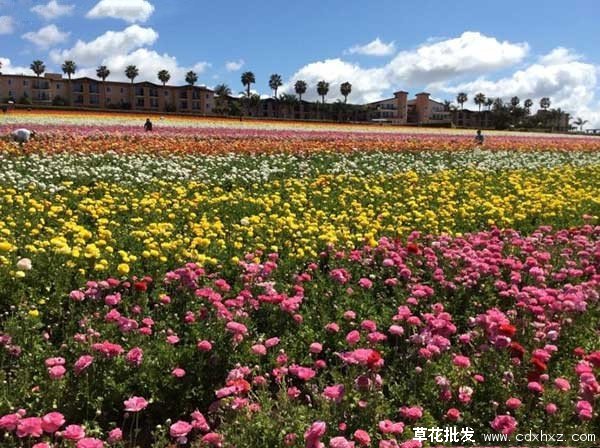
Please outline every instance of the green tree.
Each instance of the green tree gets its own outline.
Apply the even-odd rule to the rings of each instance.
[[[485,106],[489,109],[487,110],[490,111],[492,106],[494,103],[494,99],[490,97],[491,98],[487,98],[485,102]]]
[[[345,82],[340,85],[340,92],[344,98],[344,104],[348,103],[347,102],[347,98],[350,94],[352,90],[352,84],[348,82]]]
[[[67,75],[68,79],[71,80],[72,75],[74,75],[77,69],[77,66],[75,62],[71,60],[66,60],[62,65],[62,69],[63,73]]]
[[[513,96],[510,101],[511,105],[513,108],[517,108],[520,103],[520,100],[518,96]]]
[[[185,80],[188,85],[192,86],[196,85],[195,84],[198,80],[198,76],[194,71],[190,71],[186,73],[186,75]]]
[[[168,70],[162,69],[164,70],[160,70],[157,74],[157,76],[160,82],[162,82],[163,86],[165,86],[167,82],[171,79],[171,76]]]
[[[583,126],[588,123],[588,120],[585,120],[580,117],[578,117],[573,123],[577,126],[578,126],[581,132],[583,131]]]
[[[72,103],[72,92],[71,83],[72,75],[76,73],[77,66],[75,62],[71,60],[66,60],[62,65],[62,69],[63,73],[67,75],[68,79],[68,102],[70,106]]]
[[[214,87],[214,91],[217,96],[216,101],[216,112],[222,114],[229,112],[229,98],[232,92],[227,84],[220,84]]]
[[[139,75],[139,69],[134,65],[128,65],[125,70],[125,74],[128,79],[130,79],[132,85],[137,76]]]
[[[102,65],[97,68],[96,73],[97,77],[102,80],[103,84],[103,97],[101,102],[103,108],[106,106],[106,86],[105,84],[106,80],[110,74],[110,70],[104,65]]]
[[[461,111],[464,107],[464,103],[468,101],[468,97],[466,93],[462,92],[458,94],[456,99],[457,101],[461,106]]]
[[[475,95],[474,99],[474,103],[478,106],[479,110],[479,112],[481,112],[481,108],[486,102],[486,98],[485,94],[481,93],[479,93]]]
[[[325,98],[329,91],[329,83],[323,80],[318,82],[317,87],[317,91],[318,95],[322,97],[322,103],[325,104]]]
[[[306,94],[307,88],[307,84],[306,82],[302,80],[298,80],[295,84],[294,88],[300,102],[302,101],[302,95]]]
[[[46,71],[46,67],[42,60],[35,60],[30,64],[30,69],[35,73],[38,78]]]
[[[248,72],[244,72],[241,76],[241,82],[246,89],[246,95],[249,99],[250,97],[250,93],[251,85],[255,83],[256,81],[254,73],[250,71],[246,71]]]
[[[272,74],[270,77],[269,82],[269,86],[273,93],[274,98],[277,98],[277,92],[278,90],[283,84],[282,80],[281,75],[277,74]]]
[[[545,110],[547,110],[549,107],[550,109],[551,103],[550,98],[546,97],[544,97],[540,99],[540,107]]]
[[[527,113],[528,114],[530,114],[530,110],[533,105],[533,101],[530,99],[526,99],[524,102],[524,106]]]

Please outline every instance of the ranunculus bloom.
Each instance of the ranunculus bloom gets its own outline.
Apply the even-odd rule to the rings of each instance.
[[[323,395],[328,399],[339,403],[342,399],[344,394],[344,384],[336,384],[338,385],[329,386],[324,388]]]
[[[354,432],[353,436],[356,441],[362,446],[367,446],[371,443],[371,439],[368,433],[362,429],[358,429]]]
[[[52,448],[50,444],[46,442],[40,442],[33,445],[32,448]]]
[[[83,355],[75,362],[74,367],[74,371],[76,375],[78,375],[84,371],[85,369],[91,365],[93,361],[93,357],[89,355]]]
[[[28,437],[40,437],[43,432],[42,423],[42,419],[38,417],[29,417],[20,419],[17,424],[16,433],[19,438]]]
[[[450,408],[446,413],[446,418],[449,420],[454,422],[459,420],[461,415],[459,410],[455,408]]]
[[[571,387],[569,381],[563,378],[556,378],[554,382],[556,388],[562,391],[566,391],[570,390]]]
[[[134,347],[128,352],[126,356],[126,360],[129,364],[133,366],[138,367],[142,364],[143,360],[143,351],[142,349],[138,347]]]
[[[184,369],[180,368],[176,368],[171,371],[172,376],[173,376],[177,378],[181,378],[185,376],[186,373]]]
[[[197,429],[203,432],[207,432],[211,429],[210,428],[203,414],[196,410],[191,414],[192,420],[192,424],[193,428]]]
[[[348,441],[346,438],[339,436],[331,439],[329,443],[329,447],[332,448],[354,448],[355,445],[354,442]]]
[[[51,379],[55,380],[60,379],[65,375],[66,371],[66,369],[61,365],[56,365],[48,369],[48,373]]]
[[[514,433],[517,427],[517,422],[515,418],[509,415],[498,415],[491,423],[491,427],[495,430],[501,433],[506,435],[510,435]]]
[[[209,341],[205,340],[204,340],[197,342],[197,348],[198,350],[203,352],[207,352],[211,351],[212,347],[212,345]]]
[[[50,412],[42,417],[42,427],[45,432],[50,433],[54,433],[64,425],[65,421],[63,414],[56,412]]]
[[[346,336],[346,340],[349,345],[354,345],[358,343],[360,339],[360,333],[356,330],[351,330]]]
[[[103,448],[104,446],[104,442],[96,438],[81,438],[77,443],[76,448]]]
[[[177,438],[186,437],[189,432],[193,429],[193,426],[187,422],[180,420],[170,426],[170,430],[169,432],[172,437]]]
[[[321,344],[317,342],[312,342],[309,348],[310,353],[317,354],[321,353],[323,349],[322,344]]]
[[[220,447],[223,439],[221,435],[217,433],[213,432],[204,435],[201,439],[203,443],[217,447]]]
[[[522,403],[518,398],[512,397],[506,401],[506,405],[508,409],[514,410],[520,407]]]
[[[19,421],[23,417],[17,413],[7,414],[1,417],[0,418],[0,428],[5,430],[11,432],[15,430]]]
[[[146,408],[148,404],[147,400],[146,400],[142,397],[134,396],[129,399],[125,401],[124,400],[125,409],[126,411],[131,412],[138,412]]]
[[[62,437],[65,439],[72,440],[79,440],[85,437],[85,432],[83,428],[79,425],[68,425],[62,433]]]
[[[32,263],[30,259],[28,258],[22,258],[17,262],[16,266],[18,270],[24,271],[28,271],[32,269]]]
[[[453,364],[458,367],[464,368],[468,368],[471,364],[469,358],[465,356],[460,355],[456,355],[453,359]]]
[[[311,426],[304,434],[305,444],[306,448],[320,448],[320,438],[325,434],[327,426],[325,422],[321,421],[315,421]]]
[[[267,351],[267,349],[265,345],[261,344],[256,344],[251,347],[251,349],[252,353],[257,355],[262,356],[266,355]]]
[[[401,422],[393,422],[387,419],[379,422],[378,426],[380,431],[385,434],[399,434],[403,433],[404,429],[404,424]]]
[[[107,441],[112,444],[121,441],[123,436],[122,431],[120,428],[116,428],[112,430],[109,433]]]

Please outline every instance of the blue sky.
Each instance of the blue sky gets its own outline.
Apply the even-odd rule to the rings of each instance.
[[[224,81],[236,91],[243,89],[239,81],[241,71],[252,70],[257,76],[256,91],[269,95],[267,84],[270,73],[280,73],[286,82],[282,90],[289,89],[294,80],[300,77],[312,84],[323,78],[332,84],[330,100],[336,99],[339,83],[346,80],[354,84],[350,100],[361,102],[385,97],[395,90],[430,91],[434,97],[452,99],[460,89],[472,96],[480,90],[491,96],[551,97],[554,105],[583,116],[600,127],[600,109],[597,97],[600,54],[595,47],[600,37],[597,27],[600,5],[597,0],[555,1],[521,1],[506,0],[499,2],[463,0],[456,2],[429,0],[410,2],[394,0],[360,1],[317,0],[288,2],[265,0],[257,2],[188,0],[0,0],[0,56],[5,72],[24,72],[33,58],[45,60],[49,70],[57,70],[62,60],[72,58],[78,63],[81,75],[92,75],[97,64],[107,64],[113,72],[112,79],[121,79],[124,65],[134,63],[141,67],[141,77],[155,81],[155,71],[164,67],[172,72],[174,82],[181,82],[186,71],[192,69],[199,73],[200,83],[211,86]]]

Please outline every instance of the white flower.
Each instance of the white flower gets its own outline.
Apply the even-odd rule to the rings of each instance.
[[[32,269],[32,263],[30,259],[26,258],[22,258],[17,262],[16,266],[19,270],[24,271],[28,271]]]

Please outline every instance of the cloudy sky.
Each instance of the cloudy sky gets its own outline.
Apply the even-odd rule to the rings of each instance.
[[[110,79],[124,79],[123,69],[130,64],[138,65],[142,79],[155,81],[158,70],[169,69],[174,83],[181,83],[188,69],[196,71],[202,84],[212,86],[225,81],[235,91],[241,90],[240,73],[246,70],[254,71],[257,79],[256,92],[269,95],[268,78],[271,73],[280,73],[286,83],[282,90],[289,90],[296,79],[305,79],[309,85],[308,99],[316,98],[315,85],[321,78],[332,83],[328,100],[339,98],[339,84],[347,80],[354,86],[349,101],[357,103],[385,98],[399,88],[414,93],[425,90],[438,99],[452,99],[462,90],[472,98],[478,91],[494,97],[551,98],[553,107],[559,107],[590,121],[588,126],[600,128],[600,53],[597,49],[600,2],[596,0],[505,0],[498,2],[463,0],[456,2],[429,0],[410,2],[395,0],[307,0],[291,2],[264,0],[249,3],[237,0],[0,0],[0,60],[3,72],[30,73],[28,66],[33,59],[44,59],[49,71],[57,71],[64,59],[73,59],[79,67],[78,74],[93,76],[98,65],[107,65],[112,72]]]

